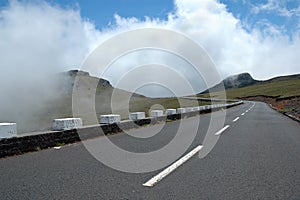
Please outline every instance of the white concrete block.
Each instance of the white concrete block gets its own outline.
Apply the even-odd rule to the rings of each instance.
[[[114,114],[111,114],[107,115],[100,115],[100,119],[99,120],[100,124],[107,124],[120,123],[121,119],[120,115]]]
[[[16,137],[17,135],[17,127],[16,123],[0,123],[0,138],[9,138]]]
[[[163,116],[163,110],[151,110],[150,115],[150,117],[158,117]]]
[[[198,105],[197,107],[193,107],[193,111],[199,111],[200,109],[200,107]]]
[[[192,112],[193,111],[193,107],[187,107],[186,110],[186,112]]]
[[[203,109],[207,110],[211,108],[211,106],[209,105],[207,105],[203,107],[205,108]]]
[[[200,111],[205,110],[205,106],[199,106],[199,109]]]
[[[169,115],[176,114],[176,109],[167,109],[165,113],[167,114],[165,115]]]
[[[177,108],[177,113],[179,114],[186,113],[186,109],[184,108]]]
[[[144,119],[145,117],[145,112],[133,112],[135,113],[130,113],[129,116],[130,121],[131,120],[135,120]]]
[[[83,126],[82,119],[80,118],[64,118],[60,119],[54,119],[53,122],[53,130],[58,131],[74,129],[79,128]]]

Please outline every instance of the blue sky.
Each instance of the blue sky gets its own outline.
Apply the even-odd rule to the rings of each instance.
[[[300,9],[299,11],[300,0],[289,0],[285,1],[279,0],[249,0],[245,1],[239,0],[221,0],[227,7],[228,11],[232,13],[236,17],[240,19],[243,23],[247,23],[250,27],[249,28],[257,27],[262,29],[269,23],[274,25],[282,29],[289,35],[293,32],[298,29],[299,17]]]
[[[64,8],[80,9],[81,14],[83,18],[87,18],[95,24],[98,29],[106,28],[110,23],[114,23],[114,14],[117,14],[123,17],[135,17],[141,20],[148,16],[155,18],[166,19],[168,15],[174,8],[173,0],[48,0],[46,1],[53,5],[58,5]],[[9,0],[0,0],[0,6],[4,6],[8,5]]]
[[[114,14],[117,14],[125,18],[134,17],[140,20],[144,20],[146,16],[166,20],[169,13],[174,11],[175,9],[173,0],[101,0],[97,1],[75,0],[47,0],[47,2],[53,5],[58,5],[63,8],[81,9],[80,10],[82,17],[88,19],[95,24],[98,29],[102,29],[115,24]],[[251,29],[254,27],[262,29],[271,24],[280,29],[287,34],[290,35],[300,27],[298,27],[299,19],[298,21],[300,10],[299,8],[300,0],[290,0],[286,1],[278,0],[220,0],[220,2],[226,5],[228,11],[232,13],[236,18],[240,19],[245,29]],[[0,6],[3,7],[8,5],[9,0],[0,0]]]

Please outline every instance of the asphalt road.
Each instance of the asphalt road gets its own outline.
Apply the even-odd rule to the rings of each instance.
[[[245,104],[227,110],[224,126],[229,125],[227,129],[220,134],[212,151],[201,160],[197,154],[179,167],[173,172],[152,187],[144,187],[143,184],[162,171],[165,167],[151,172],[141,173],[126,173],[111,168],[103,164],[92,156],[82,143],[65,146],[60,149],[49,149],[38,152],[30,153],[19,156],[0,159],[0,199],[116,199],[283,199],[300,200],[300,124],[276,112],[263,103],[246,102]],[[132,137],[124,133],[108,137],[114,144],[128,151],[140,154],[155,151],[172,143],[180,125],[180,121],[166,123],[168,124],[145,127],[129,132],[137,137]],[[183,132],[189,137],[194,128],[198,127],[197,134],[185,151],[174,155],[163,154],[153,163],[158,164],[170,159],[171,156],[181,157],[199,145],[203,145],[203,152],[208,144],[204,142],[210,119],[211,114],[206,114],[199,117],[184,119],[186,126]],[[118,157],[108,152],[105,156],[112,156],[115,164],[125,165],[120,160],[130,160],[130,156],[122,156]],[[95,148],[104,141],[103,137],[85,142]],[[124,168],[139,170],[140,163],[131,162]],[[174,152],[181,149],[180,142],[173,148]],[[141,138],[159,131],[159,133],[149,138]]]

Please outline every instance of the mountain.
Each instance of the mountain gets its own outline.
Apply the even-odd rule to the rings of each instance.
[[[122,119],[128,119],[129,112],[145,112],[147,116],[150,109],[173,108],[178,108],[179,106],[188,107],[196,106],[199,102],[184,99],[179,102],[177,98],[149,98],[139,94],[130,92],[113,87],[109,81],[102,78],[94,77],[87,72],[75,70],[50,75],[36,79],[30,85],[24,84],[21,81],[17,83],[15,89],[10,97],[0,108],[0,121],[5,122],[17,122],[18,134],[29,132],[51,130],[53,119],[73,117],[79,117],[83,119],[84,125],[98,124],[98,116],[104,114],[120,114]]]
[[[294,118],[300,118],[300,74],[297,74],[285,76],[281,76],[270,79],[269,80],[261,81],[254,80],[249,74],[245,73],[233,76],[228,78],[223,81],[226,93],[227,99],[239,99],[255,101],[261,101],[270,104],[274,107],[281,112],[293,117]],[[208,90],[202,93],[197,96],[204,98],[222,98],[223,96],[221,90],[220,84],[219,84],[211,88],[212,93],[208,93]]]
[[[225,79],[223,82],[225,89],[236,88],[240,88],[248,86],[253,85],[259,82],[259,81],[253,79],[251,75],[248,73],[242,73],[237,75],[231,76]]]
[[[85,125],[96,124],[95,120],[99,115],[112,113],[111,102],[113,92],[117,92],[119,94],[116,105],[114,106],[115,112],[120,113],[124,119],[124,117],[128,116],[123,100],[129,97],[131,101],[136,101],[145,100],[144,96],[119,89],[115,89],[108,80],[92,76],[87,72],[76,70],[70,70],[70,71],[53,74],[40,78],[35,78],[32,84],[24,84],[20,81],[16,87],[13,98],[11,98],[5,102],[5,106],[0,107],[0,121],[7,122],[17,122],[18,133],[37,131],[51,130],[52,124],[52,120],[59,118],[73,117],[74,103],[74,98],[82,102],[82,112],[75,117],[82,117]],[[77,93],[77,97],[73,95]]]
[[[287,81],[290,80],[299,80],[300,78],[300,74],[292,74],[294,75],[281,76],[269,79],[270,80],[263,81],[261,81],[266,83],[269,82]]]
[[[221,91],[224,87],[226,91],[236,91],[233,89],[246,88],[244,87],[254,86],[252,87],[253,89],[255,85],[259,88],[267,87],[274,88],[275,91],[278,86],[279,86],[278,83],[286,83],[283,81],[292,81],[290,82],[293,86],[293,81],[295,81],[300,80],[300,74],[296,74],[284,76],[275,77],[267,80],[257,80],[253,79],[251,75],[248,73],[243,73],[235,75],[229,77],[225,79],[220,83],[211,88],[200,93],[201,94],[209,93],[209,91],[212,92],[216,92]],[[271,84],[269,85],[265,86],[267,85],[265,84]]]
[[[261,81],[254,80],[250,74],[248,73],[242,73],[240,74],[234,75],[229,77],[225,79],[220,83],[216,85],[208,90],[206,90],[203,92],[202,93],[215,92],[217,92],[223,89],[223,86],[227,91],[227,89],[236,88],[240,88],[248,86],[253,85],[260,82]]]

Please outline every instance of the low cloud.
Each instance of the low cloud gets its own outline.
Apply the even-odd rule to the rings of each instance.
[[[124,31],[147,27],[155,27],[171,29],[181,32],[194,40],[200,45],[204,47],[215,63],[222,77],[243,72],[248,72],[258,79],[266,79],[275,76],[296,73],[300,73],[298,52],[300,52],[300,33],[298,28],[291,37],[286,34],[286,30],[264,21],[265,26],[254,26],[250,30],[245,28],[245,24],[228,11],[225,5],[216,0],[174,0],[175,10],[169,16],[167,20],[154,19],[147,17],[143,20],[132,18],[124,18],[116,14],[114,26],[106,27],[101,31],[96,29],[93,23],[81,16],[79,9],[64,8],[41,1],[36,3],[12,0],[8,6],[0,9],[0,44],[1,90],[9,97],[9,91],[14,91],[14,85],[20,85],[18,81],[33,83],[35,76],[47,75],[70,69],[79,68],[83,61],[94,48],[107,38]],[[264,9],[274,9],[279,6],[271,0],[268,5],[262,6],[256,11],[260,12]],[[122,75],[120,70],[116,70],[105,78],[113,80]],[[129,62],[124,61],[124,67],[129,69],[135,66],[127,66]],[[196,90],[200,90],[204,87],[196,87]],[[166,58],[170,62],[172,65],[172,59]],[[139,62],[133,62],[140,66]]]
[[[244,28],[246,24],[239,19],[235,17],[227,10],[226,5],[220,3],[214,0],[175,0],[176,9],[175,12],[169,14],[169,19],[166,21],[149,20],[143,21],[134,20],[131,18],[122,18],[118,16],[117,24],[118,30],[126,29],[130,27],[138,28],[151,26],[156,27],[162,27],[178,31],[183,33],[190,37],[200,45],[204,47],[215,63],[217,68],[223,77],[243,72],[248,72],[258,79],[267,79],[275,76],[291,74],[300,72],[298,53],[300,49],[300,33],[299,29],[290,35],[284,27],[279,27],[263,19],[257,22],[251,30]]]
[[[13,121],[18,122],[18,126],[24,131],[31,130],[26,128],[26,123],[37,126],[40,124],[39,118],[40,112],[47,112],[47,108],[48,102],[54,99],[58,96],[58,92],[57,87],[53,85],[53,78],[55,74],[71,68],[78,68],[87,54],[91,49],[93,44],[98,36],[98,32],[90,22],[83,20],[78,10],[68,9],[63,9],[57,6],[54,6],[42,1],[35,1],[35,4],[22,1],[11,1],[8,6],[0,9],[0,71],[1,69],[0,78],[0,121]]]

